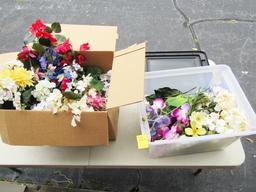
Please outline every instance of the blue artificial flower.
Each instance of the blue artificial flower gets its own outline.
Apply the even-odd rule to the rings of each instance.
[[[72,75],[71,75],[70,71],[65,71],[64,76],[68,79],[72,79]]]

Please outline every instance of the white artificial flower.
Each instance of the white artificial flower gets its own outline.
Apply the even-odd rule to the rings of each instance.
[[[46,102],[47,101],[41,101],[41,102],[37,104],[32,107],[32,110],[39,111],[50,111],[50,108],[49,110]]]
[[[17,87],[16,83],[10,78],[8,77],[6,78],[1,78],[0,81],[0,87],[2,87],[4,89],[8,90],[12,92],[16,92],[18,87]]]
[[[108,72],[100,75],[101,82],[102,81],[110,81],[111,77],[111,70],[108,71]]]
[[[75,59],[73,62],[73,65],[72,65],[76,72],[77,71],[83,71],[83,69],[79,64],[75,62]]]
[[[47,80],[48,79],[43,79],[45,80],[40,80],[36,86],[35,87],[35,91],[34,89],[31,93],[38,101],[42,101],[46,99],[51,93],[52,89],[56,87],[56,84]]]
[[[236,107],[236,103],[234,98],[232,94],[227,90],[219,87],[215,87],[213,88],[214,98],[214,102],[218,103],[217,104],[215,108],[216,108],[216,111],[227,110],[231,109],[232,108]]]
[[[15,91],[14,96],[13,104],[16,109],[21,110],[22,109],[21,104],[21,93],[20,92],[16,92]]]
[[[62,96],[63,98],[61,91],[58,89],[53,89],[52,93],[50,93],[46,99],[47,107],[47,109],[50,109],[54,114],[58,112],[58,111],[62,106]]]
[[[14,60],[6,63],[1,64],[0,66],[0,70],[7,69],[13,69],[15,67],[23,67],[23,63],[18,60]]]
[[[94,98],[96,97],[97,93],[96,89],[94,88],[90,88],[88,92],[88,95]]]

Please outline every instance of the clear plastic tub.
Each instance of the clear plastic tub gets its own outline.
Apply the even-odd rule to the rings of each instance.
[[[198,67],[150,72],[146,73],[145,82],[145,94],[148,95],[153,93],[155,89],[163,87],[169,87],[178,89],[185,92],[194,87],[207,88],[213,86],[220,86],[230,91],[234,96],[237,102],[239,109],[243,112],[247,119],[250,129],[247,131],[237,133],[227,134],[205,135],[207,136],[193,137],[179,138],[175,140],[158,140],[150,143],[150,139],[149,126],[147,121],[142,121],[142,118],[146,116],[145,103],[143,102],[139,104],[141,131],[148,136],[149,144],[149,152],[151,157],[159,157],[176,155],[194,153],[210,151],[223,149],[241,137],[256,134],[256,115],[234,75],[229,67],[225,65],[217,65],[215,66]]]

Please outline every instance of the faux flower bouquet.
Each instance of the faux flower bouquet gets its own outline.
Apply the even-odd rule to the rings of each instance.
[[[143,117],[143,121],[148,121],[150,129],[151,141],[162,140],[171,140],[183,137],[194,137],[213,134],[233,133],[248,130],[248,124],[246,119],[243,114],[239,110],[232,94],[227,90],[220,87],[212,87],[206,90],[198,90],[194,93],[190,93],[190,91],[183,93],[179,90],[166,87],[157,90],[155,90],[155,93],[146,97],[147,102],[146,107],[147,117]]]
[[[29,31],[24,40],[24,45],[21,52],[17,55],[17,61],[0,66],[0,104],[2,104],[2,108],[8,109],[29,110],[51,111],[55,113],[62,111],[71,111],[73,115],[71,125],[75,127],[80,120],[80,115],[82,111],[95,111],[104,110],[108,93],[111,72],[103,73],[100,67],[88,64],[84,52],[90,49],[88,43],[81,44],[79,51],[73,50],[69,39],[59,34],[61,31],[61,27],[59,23],[54,23],[50,26],[46,26],[41,20],[37,20],[30,26]]]

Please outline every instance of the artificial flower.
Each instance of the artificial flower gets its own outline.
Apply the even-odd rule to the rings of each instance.
[[[63,42],[63,43],[58,45],[55,49],[57,53],[65,54],[66,53],[71,50],[72,46],[69,41],[69,39],[68,39]]]
[[[187,125],[189,122],[188,114],[190,107],[191,106],[187,103],[186,103],[181,106],[182,107],[176,108],[174,109],[171,114],[172,117],[176,118],[176,120],[181,122],[182,124]]]
[[[71,81],[71,80],[65,77],[62,81],[60,87],[60,88],[62,92],[66,92],[65,91],[68,87],[67,83],[70,83]]]
[[[152,108],[156,110],[159,109],[163,109],[167,106],[166,105],[163,99],[161,98],[157,98],[155,99],[154,99],[153,103]]]
[[[207,132],[205,128],[199,127],[196,126],[196,122],[195,121],[191,121],[190,126],[191,124],[191,128],[189,127],[190,128],[185,128],[185,133],[186,135],[194,137],[199,136],[205,135]]]
[[[94,108],[96,109],[100,109],[104,107],[105,103],[105,99],[102,97],[98,95],[97,95],[94,97],[89,96],[88,99],[88,104]]]
[[[33,84],[33,75],[31,71],[27,71],[25,68],[21,67],[17,67],[12,70],[8,69],[2,70],[0,72],[0,78],[10,78],[15,82],[17,86],[23,89],[28,86],[32,86]]]
[[[171,140],[176,139],[179,137],[179,133],[180,129],[177,124],[175,125],[174,125],[170,128],[172,129],[169,129],[163,133],[163,139]]]
[[[201,111],[197,112],[195,111],[193,112],[192,112],[189,118],[191,122],[194,122],[195,126],[199,128],[203,128],[201,127],[207,123],[207,114],[205,112]]]
[[[86,57],[85,56],[81,54],[77,54],[76,58],[76,62],[80,65],[83,65],[85,63],[86,59]]]
[[[36,83],[35,89],[30,93],[39,101],[41,101],[46,100],[46,99],[52,91],[52,89],[56,87],[56,84],[53,82],[48,81],[50,80],[45,79],[40,81],[39,81],[37,85]]]
[[[81,53],[82,52],[86,51],[90,49],[89,44],[90,43],[85,43],[81,45],[80,48]]]
[[[35,58],[37,57],[37,53],[35,52],[36,51],[30,50],[28,46],[24,46],[23,45],[22,50],[20,53],[19,52],[17,57],[21,62],[25,62],[29,61],[30,58]]]
[[[41,33],[45,30],[46,26],[42,21],[43,20],[38,19],[33,23],[32,24],[29,29],[29,32],[35,36],[35,37],[39,38],[41,37]]]

